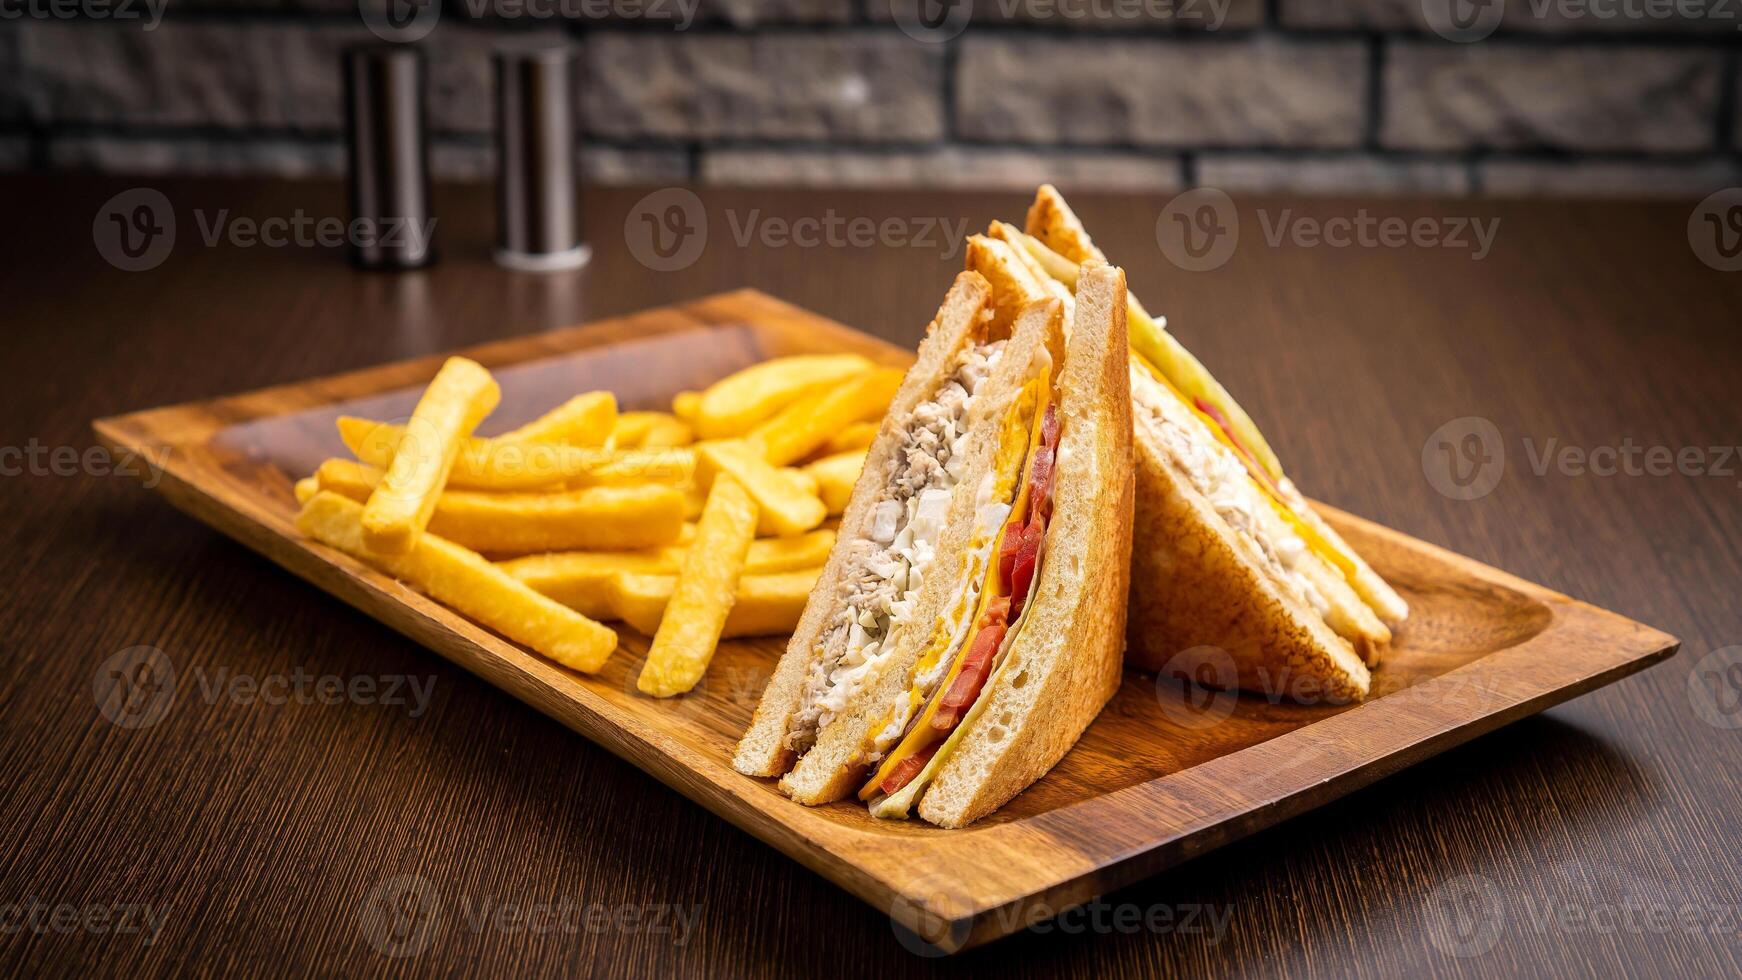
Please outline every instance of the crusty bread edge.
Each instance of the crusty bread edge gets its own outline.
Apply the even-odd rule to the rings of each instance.
[[[974,496],[995,462],[1003,418],[1025,384],[1035,357],[1062,333],[1057,301],[1036,303],[1018,315],[1000,361],[975,396],[964,430],[973,434],[964,455],[970,460],[953,500],[948,524],[936,545],[937,560],[930,567],[911,616],[889,637],[894,646],[847,704],[818,735],[814,745],[781,780],[780,789],[799,802],[812,805],[838,800],[857,789],[864,776],[864,749],[876,732],[873,727],[885,723],[890,706],[911,687],[913,669],[919,655],[931,641],[938,621],[967,587],[965,558],[968,553],[977,516]]]
[[[918,809],[920,817],[944,827],[962,827],[1001,807],[1060,761],[1119,687],[1124,638],[1134,500],[1124,272],[1094,261],[1085,265],[1078,287],[1075,322],[1059,381],[1061,430],[1053,511],[1033,610],[983,697],[988,699],[921,798]]]
[[[1155,439],[1139,424],[1133,437],[1137,489],[1129,612],[1127,661],[1145,670],[1162,671],[1185,651],[1207,646],[1225,652],[1235,671],[1239,688],[1338,701],[1361,700],[1368,691],[1371,676],[1361,657],[1310,606],[1275,586],[1268,573],[1233,544],[1236,532],[1173,465]],[[1214,670],[1194,675],[1199,682],[1224,676]]]
[[[784,744],[790,717],[798,710],[814,648],[835,612],[837,587],[845,563],[846,545],[864,535],[873,505],[885,488],[887,463],[899,447],[901,430],[914,407],[937,387],[961,346],[982,326],[991,306],[992,288],[985,278],[969,270],[957,276],[930,324],[912,365],[883,419],[839,526],[835,545],[782,656],[767,684],[751,721],[735,750],[733,767],[746,775],[768,777],[781,775],[793,765],[794,755]]]

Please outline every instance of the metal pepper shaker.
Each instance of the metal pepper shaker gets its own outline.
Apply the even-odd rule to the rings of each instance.
[[[434,222],[430,206],[429,155],[424,89],[425,65],[422,51],[409,45],[379,43],[348,47],[342,54],[347,128],[348,183],[352,222],[347,232],[353,261],[366,268],[410,269],[426,266],[435,261]]]
[[[576,173],[576,130],[573,98],[576,67],[575,48],[566,41],[514,40],[498,45],[493,55],[495,86],[499,225],[495,256],[498,263],[514,270],[542,272],[576,268],[587,263],[591,249],[581,240]]]

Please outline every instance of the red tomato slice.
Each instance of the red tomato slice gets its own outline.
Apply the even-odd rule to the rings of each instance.
[[[1017,616],[1027,597],[1037,564],[1039,551],[1044,537],[1044,528],[1038,518],[1022,530],[1020,545],[1015,556],[1011,585],[1012,617]]]
[[[943,744],[941,740],[935,742],[897,764],[891,772],[878,787],[885,796],[899,791],[916,777]]]
[[[964,653],[955,678],[939,700],[938,707],[931,720],[931,727],[938,732],[950,732],[975,700],[989,675],[992,661],[1007,630],[1010,600],[1007,596],[991,599],[977,626],[977,630],[969,649]]]
[[[1000,545],[999,562],[999,574],[1001,583],[1010,583],[1018,548],[1023,534],[1021,521],[1013,521],[1006,528]]]
[[[1042,513],[1047,504],[1054,467],[1056,451],[1054,447],[1043,444],[1035,450],[1030,478],[1030,493],[1028,511],[1030,516]]]

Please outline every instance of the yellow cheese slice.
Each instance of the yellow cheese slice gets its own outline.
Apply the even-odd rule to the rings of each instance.
[[[1007,584],[1001,581],[998,557],[1010,525],[1025,512],[1030,494],[1029,462],[1040,442],[1046,411],[1052,400],[1051,380],[1050,372],[1030,382],[1018,399],[1016,409],[1006,416],[1004,433],[997,459],[1001,465],[1014,458],[1017,465],[1013,478],[1021,480],[1009,517],[997,533],[983,584],[970,622],[977,623],[993,596]],[[901,761],[924,749],[939,737],[930,729],[930,720],[936,713],[938,699],[934,697],[897,747],[887,755],[872,778],[865,784],[858,797],[870,801],[878,792],[876,788]],[[1030,389],[1035,389],[1035,407],[1023,453],[1019,458],[1005,452],[1012,431],[1020,433],[1020,420],[1014,430],[1009,424],[1028,399]],[[924,655],[929,661],[916,664],[914,677],[924,676],[950,647],[951,632],[945,623],[941,640],[936,635]],[[946,691],[960,670],[962,658],[958,656],[936,691]],[[924,696],[916,684],[907,694],[911,705]],[[974,641],[977,628],[971,628],[960,649],[968,649]],[[1000,468],[998,487],[1006,486],[1006,472]],[[1038,581],[1038,570],[1031,581]]]
[[[1133,352],[1132,360],[1140,365],[1159,383],[1205,424],[1214,438],[1234,453],[1247,470],[1248,478],[1259,491],[1261,495],[1303,541],[1310,550],[1338,570],[1353,588],[1358,568],[1352,557],[1301,519],[1287,503],[1277,498],[1275,491],[1251,471],[1258,464],[1237,445],[1215,418],[1200,409],[1168,380],[1166,376],[1140,354]]]

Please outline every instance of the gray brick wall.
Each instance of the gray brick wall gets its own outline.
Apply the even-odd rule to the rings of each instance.
[[[956,0],[942,23],[923,19],[935,0],[447,0],[427,38],[435,170],[446,177],[483,180],[491,174],[489,48],[504,34],[569,36],[581,51],[582,172],[597,182],[899,187],[1023,188],[1044,179],[1082,187],[1166,191],[1196,186],[1312,193],[1695,196],[1742,181],[1742,0],[1494,0],[1469,24],[1447,20],[1454,0]],[[372,39],[356,0],[86,0],[86,15],[66,18],[41,0],[0,0],[20,15],[0,17],[0,168],[325,176],[343,170],[337,55],[345,44]],[[93,15],[125,1],[137,18]]]

